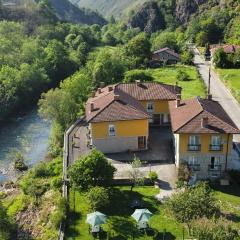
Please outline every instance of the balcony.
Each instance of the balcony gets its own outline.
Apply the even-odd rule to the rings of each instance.
[[[188,147],[188,151],[200,151],[201,149],[201,145],[200,144],[196,145],[189,144]]]
[[[221,167],[223,166],[219,165],[208,165],[208,171],[215,172],[221,172]]]
[[[200,171],[200,164],[188,164],[191,169],[191,170],[195,172],[196,171]]]
[[[209,149],[211,151],[223,151],[223,145],[222,144],[218,145],[214,145],[210,144]]]

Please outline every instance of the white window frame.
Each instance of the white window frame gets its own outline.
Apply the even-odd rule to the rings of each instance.
[[[202,144],[201,143],[200,136],[198,135],[190,135],[189,138],[189,143],[188,141],[189,147],[189,148],[192,152],[193,151],[200,149],[197,147]]]
[[[198,156],[192,155],[188,157],[188,164],[191,165],[199,165],[200,163],[199,164],[199,160]]]
[[[114,124],[110,124],[108,130],[109,136],[111,137],[115,137],[116,135],[116,126]]]
[[[152,113],[154,112],[154,103],[152,102],[147,102],[147,112]],[[151,109],[150,107],[151,105]]]

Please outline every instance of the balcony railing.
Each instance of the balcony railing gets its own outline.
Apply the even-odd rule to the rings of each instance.
[[[192,171],[200,171],[200,164],[188,164]]]
[[[221,171],[221,167],[223,166],[220,165],[209,165],[208,168],[209,171]]]
[[[209,149],[211,151],[222,151],[223,149],[223,145],[222,144],[218,145],[214,145],[210,144]]]
[[[189,144],[188,147],[188,151],[200,151],[201,149],[201,145],[200,144],[196,145]]]

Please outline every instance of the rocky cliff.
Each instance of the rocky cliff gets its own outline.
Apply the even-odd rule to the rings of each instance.
[[[163,16],[159,8],[157,3],[153,1],[151,1],[143,4],[143,6],[130,18],[128,22],[131,27],[135,28],[139,28],[147,33],[152,33],[161,29],[164,29],[165,25],[164,17]]]

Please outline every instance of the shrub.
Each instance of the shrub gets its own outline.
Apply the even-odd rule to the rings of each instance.
[[[149,173],[149,179],[153,182],[157,181],[158,179],[158,174],[156,172],[152,171],[150,172]]]
[[[14,158],[14,169],[21,171],[25,171],[29,168],[28,167],[25,163],[24,161],[24,157],[20,152],[16,152]]]
[[[96,150],[94,150],[87,156],[83,157],[76,161],[75,162],[71,167],[69,171],[69,175],[71,183],[75,187],[79,189],[80,190],[88,190],[90,187],[95,186],[107,186],[111,185],[113,178],[114,173],[116,170],[108,161],[104,155],[100,152]]]
[[[185,51],[182,55],[181,53],[181,62],[184,64],[188,65],[192,65],[193,63],[193,59],[194,55],[193,53],[189,51]]]
[[[96,187],[91,188],[87,193],[86,195],[92,211],[95,211],[107,206],[109,203],[109,195],[108,190],[102,187],[100,187],[96,186]]]
[[[184,182],[182,183],[186,182],[187,184],[190,179],[192,174],[192,172],[187,163],[184,162],[180,164],[178,170],[178,181],[180,182]]]
[[[59,228],[60,224],[66,217],[66,209],[67,203],[66,199],[62,198],[61,198],[54,213],[52,214],[50,219],[54,227],[57,229]]]
[[[206,218],[202,218],[202,219],[197,220],[192,223],[192,234],[195,238],[203,240],[235,240],[239,239],[239,235],[237,229],[234,228],[229,222],[221,220],[216,222],[212,220],[210,220]]]
[[[185,71],[179,70],[177,74],[177,80],[180,81],[190,81],[190,77],[189,76]]]
[[[210,218],[219,213],[218,207],[212,191],[206,182],[201,182],[196,185],[192,187],[188,188],[183,192],[181,192],[174,194],[168,203],[168,207],[174,216],[179,222],[187,224],[189,231],[190,229],[191,221],[204,217]]]
[[[131,70],[133,71],[129,71],[124,74],[124,82],[126,83],[130,83],[135,81],[136,80],[140,80],[144,82],[151,81],[153,81],[153,77],[148,73],[144,70]]]

